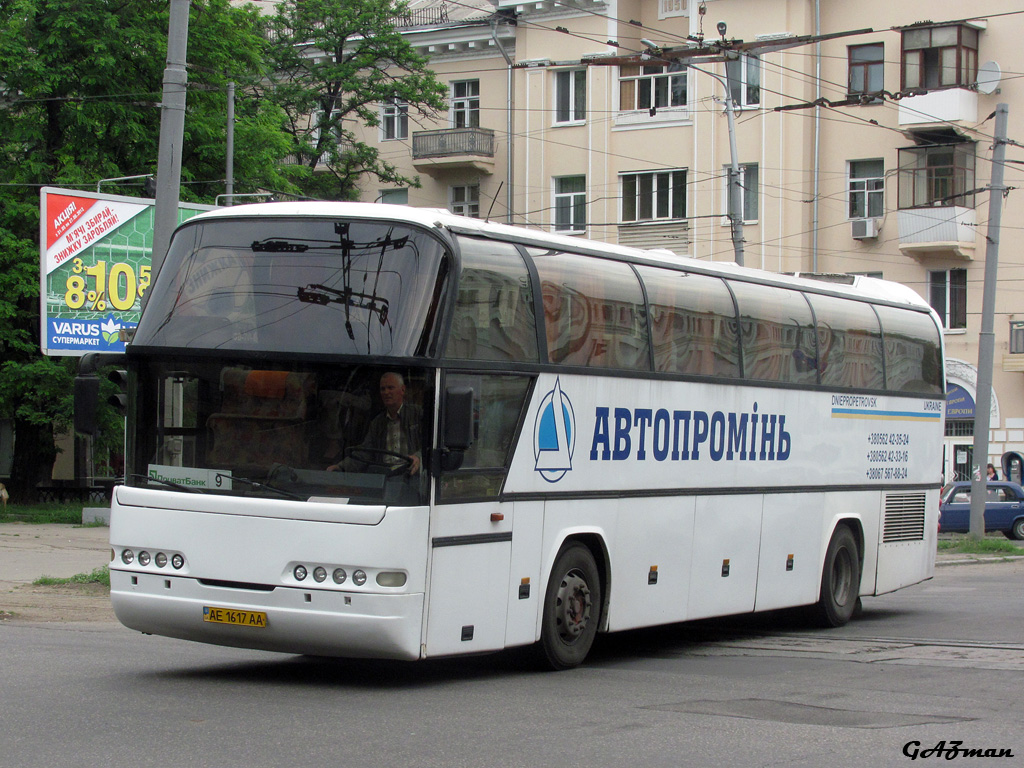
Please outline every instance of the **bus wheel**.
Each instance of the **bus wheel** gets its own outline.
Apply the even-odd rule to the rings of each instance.
[[[595,560],[587,547],[577,542],[564,547],[556,559],[545,593],[541,633],[541,646],[546,662],[552,669],[563,670],[577,666],[584,660],[592,645],[600,619],[601,599],[601,584]]]
[[[861,577],[860,563],[857,542],[851,530],[846,525],[840,525],[836,529],[829,544],[824,563],[819,601],[816,607],[818,623],[826,627],[838,627],[847,623],[855,611],[858,602]]]

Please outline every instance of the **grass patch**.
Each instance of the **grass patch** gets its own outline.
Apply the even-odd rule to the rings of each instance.
[[[954,535],[953,538],[940,540],[938,544],[938,552],[969,554],[1024,555],[1024,548],[1015,543],[1000,536],[999,538],[989,537],[978,540],[972,539],[966,535]]]
[[[78,584],[99,584],[110,588],[110,575],[108,566],[101,566],[88,573],[82,573],[66,578],[58,578],[47,576],[43,576],[33,582],[34,585],[55,585]]]
[[[53,524],[51,523],[81,525],[83,506],[90,506],[79,503],[71,504],[61,503],[39,503],[41,504],[17,505],[8,504],[6,509],[0,508],[0,522],[22,522],[32,524]]]

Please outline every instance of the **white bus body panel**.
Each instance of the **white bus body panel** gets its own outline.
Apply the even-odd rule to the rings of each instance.
[[[112,501],[110,538],[115,553],[129,547],[137,556],[140,551],[184,554],[186,564],[179,570],[151,563],[143,569],[136,560],[127,572],[116,558],[111,564],[111,601],[118,620],[139,631],[210,643],[298,653],[360,657],[419,658],[420,652],[426,572],[428,509],[400,508],[381,511],[377,524],[346,522],[355,519],[373,519],[364,509],[337,504],[220,497],[118,487]],[[203,620],[204,606],[266,612],[266,628],[214,624]],[[311,573],[316,565],[345,568],[349,577],[343,585],[335,585],[329,575],[323,584],[315,583]],[[401,588],[379,588],[374,577],[381,570],[406,572],[408,582]],[[353,585],[350,574],[359,567],[369,575],[364,586]],[[310,575],[300,583],[292,573],[297,564],[305,565]],[[211,512],[211,506],[231,511]]]

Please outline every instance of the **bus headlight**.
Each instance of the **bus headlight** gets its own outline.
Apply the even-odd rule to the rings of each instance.
[[[307,570],[305,566],[301,565],[296,565],[293,571],[294,578],[298,581],[303,581],[307,576]]]
[[[151,554],[147,551],[144,550],[139,553],[138,558],[138,562],[140,566],[148,566],[151,560]]]
[[[134,552],[130,549],[125,548],[121,554],[121,559],[124,564],[129,565],[134,562],[135,557]]]
[[[313,572],[313,577],[316,582],[321,583],[325,581],[327,577],[327,572],[325,568],[321,566],[317,566]]]
[[[176,553],[172,556],[171,561],[172,567],[177,570],[180,570],[184,565],[185,559],[180,553]]]
[[[162,568],[166,566],[168,561],[167,555],[162,552],[158,552],[155,557],[154,561],[157,567]]]
[[[336,568],[332,574],[332,578],[335,584],[342,584],[346,581],[347,577],[346,571],[342,568]]]
[[[357,570],[353,572],[352,577],[353,583],[358,586],[362,586],[366,581],[366,573],[362,570]]]
[[[386,587],[401,587],[405,585],[407,579],[406,574],[402,572],[382,571],[377,574],[376,581],[379,586]]]

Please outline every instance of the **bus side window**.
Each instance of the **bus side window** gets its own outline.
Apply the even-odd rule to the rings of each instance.
[[[473,442],[465,454],[458,470],[443,472],[440,483],[440,499],[445,502],[493,499],[499,495],[512,457],[514,442],[530,387],[530,377],[520,375],[449,373],[445,379],[445,387],[470,387],[474,393],[474,413]]]
[[[661,372],[734,378],[739,376],[739,353],[734,330],[735,310],[732,298],[723,281],[716,277],[641,266],[638,270],[646,288],[650,307],[654,354],[654,370]]]
[[[940,339],[937,327],[929,314],[902,311],[889,306],[876,306],[882,322],[887,381],[885,386],[891,391],[930,394],[941,397],[943,390],[942,380]]]
[[[523,362],[536,362],[538,358],[536,327],[532,289],[526,266],[517,249],[511,244],[465,237],[459,237],[462,264],[456,306],[446,354],[449,359]]]
[[[884,389],[884,384],[881,333],[876,315],[871,305],[840,298],[821,295],[808,295],[816,316],[822,385],[827,387],[859,389]]]
[[[563,364],[629,370],[651,370],[645,305],[642,290],[635,274],[628,265],[597,258],[568,253],[551,252],[533,254],[541,285],[549,361]]]
[[[818,354],[813,319],[809,306],[800,292],[777,287],[730,281],[739,309],[745,379],[812,385],[817,383]]]

